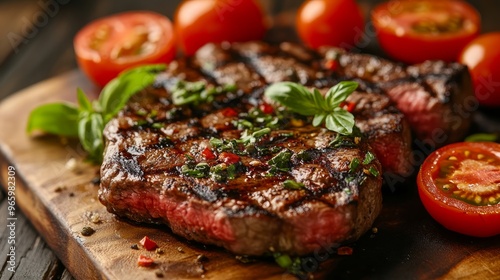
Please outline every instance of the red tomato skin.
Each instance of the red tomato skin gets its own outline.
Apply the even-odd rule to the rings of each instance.
[[[479,14],[473,7],[462,1],[455,1],[445,0],[440,3],[448,2],[463,5],[461,9],[466,11],[466,17],[471,21],[474,28],[456,35],[442,34],[436,36],[419,34],[405,30],[404,35],[398,34],[393,28],[385,26],[386,18],[391,16],[389,11],[396,9],[400,9],[406,4],[414,1],[405,0],[401,1],[397,0],[383,3],[375,7],[371,14],[371,18],[376,31],[378,41],[382,49],[391,57],[396,60],[410,64],[420,63],[427,60],[443,60],[447,62],[456,62],[462,49],[471,41],[479,35],[481,23]],[[419,2],[432,2],[427,0]]]
[[[316,49],[322,46],[335,46],[347,49],[353,48],[357,42],[361,39],[365,28],[365,20],[357,3],[353,0],[306,0],[301,6],[297,12],[296,25],[296,29],[299,36],[304,43],[311,48]]]
[[[237,155],[229,152],[223,152],[219,155],[219,159],[223,162],[229,164],[233,164],[237,163],[240,159],[241,158]]]
[[[225,41],[230,42],[241,42],[253,40],[261,40],[264,36],[267,30],[267,26],[264,12],[258,1],[254,0],[184,0],[177,8],[174,19],[174,27],[179,46],[185,55],[191,56],[201,47],[209,42],[220,43]]]
[[[159,247],[158,246],[156,243],[147,236],[144,236],[143,239],[140,240],[140,244],[148,251],[150,251],[154,250]]]
[[[500,32],[493,32],[479,36],[468,44],[463,50],[459,58],[459,62],[468,66],[473,80],[474,87],[474,91],[476,98],[481,105],[489,107],[500,107]]]
[[[138,258],[138,266],[145,267],[150,267],[154,265],[154,259],[151,258],[143,255],[140,255]]]
[[[442,194],[435,185],[432,178],[437,171],[439,160],[448,155],[450,150],[467,147],[473,150],[495,151],[496,155],[500,157],[500,144],[492,143],[454,143],[441,148],[431,154],[423,163],[417,177],[418,192],[423,205],[428,212],[433,218],[447,229],[466,235],[477,237],[488,237],[500,234],[500,204],[488,206],[474,206],[463,201],[448,197]]]
[[[162,15],[156,13],[144,11],[138,11],[136,12],[127,12],[109,16],[93,21],[81,29],[76,35],[74,39],[74,48],[77,62],[80,68],[87,76],[91,80],[97,85],[102,87],[125,70],[144,64],[167,63],[173,60],[176,54],[175,42],[173,26],[170,20]],[[89,41],[89,37],[97,28],[103,24],[108,24],[112,26],[115,24],[122,25],[127,22],[131,21],[140,22],[140,18],[145,18],[159,26],[163,32],[154,52],[144,56],[122,61],[117,61],[112,59],[110,53],[100,53],[92,50],[88,47]]]
[[[207,147],[208,148],[206,148],[202,151],[202,155],[203,155],[205,159],[209,160],[213,160],[217,158],[216,157],[215,155],[211,149]]]

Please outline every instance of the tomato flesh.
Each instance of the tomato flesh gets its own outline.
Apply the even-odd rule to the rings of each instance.
[[[365,22],[358,5],[354,0],[310,0],[304,2],[297,12],[296,25],[297,32],[304,43],[312,48],[318,48],[322,46],[335,46],[347,49],[353,48],[358,41],[362,38],[365,26]]]
[[[199,48],[208,43],[220,43],[225,41],[232,42],[238,42],[254,40],[259,40],[263,38],[267,29],[263,10],[257,0],[184,0],[178,7],[175,14],[174,23],[174,27],[178,40],[179,45],[185,54],[189,56],[194,54]]]
[[[426,159],[421,168],[417,180],[420,197],[424,206],[432,217],[448,229],[464,234],[473,236],[484,237],[500,234],[500,144],[492,143],[456,143],[444,147],[434,152]]]
[[[158,245],[152,240],[147,236],[144,236],[142,240],[141,238],[140,244],[148,251],[151,251],[156,249],[157,247],[158,249]]]
[[[437,1],[429,0],[394,0],[378,5],[372,12],[372,21],[377,32],[377,36],[382,49],[394,59],[408,63],[418,63],[427,60],[433,60],[456,61],[463,47],[480,34],[480,17],[477,11],[464,1],[448,0]]]
[[[151,258],[143,255],[140,255],[138,258],[138,265],[142,267],[150,267],[154,265],[154,259]]]
[[[460,55],[459,62],[460,62],[468,66],[470,72],[474,83],[475,95],[481,105],[491,107],[496,107],[500,106],[500,36],[500,32],[495,32],[482,35],[472,41],[465,47]]]
[[[223,162],[229,164],[234,164],[240,161],[240,157],[238,155],[228,152],[223,152],[219,155],[219,159]]]
[[[143,64],[156,63],[168,63],[175,57],[175,43],[173,35],[173,26],[169,19],[162,15],[151,12],[142,12],[123,13],[99,19],[82,28],[74,38],[74,47],[78,64],[84,73],[97,85],[103,86],[124,70]]]

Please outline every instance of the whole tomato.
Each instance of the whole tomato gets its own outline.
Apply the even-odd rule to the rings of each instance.
[[[459,58],[460,62],[468,66],[474,83],[475,95],[480,104],[490,107],[496,107],[500,106],[500,32],[495,32],[482,35],[470,42],[463,50]]]
[[[296,27],[298,34],[304,43],[310,47],[315,49],[323,46],[335,46],[350,49],[361,39],[364,31],[365,22],[359,7],[354,0],[307,0],[301,6],[298,11],[296,21]]]
[[[186,55],[192,55],[201,47],[207,43],[211,42],[218,43],[225,41],[232,42],[238,42],[254,40],[259,40],[263,38],[267,29],[264,12],[262,8],[256,0],[185,0],[177,8],[174,19],[174,27],[180,47]]]

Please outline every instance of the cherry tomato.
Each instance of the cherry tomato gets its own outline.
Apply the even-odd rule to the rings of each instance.
[[[408,63],[418,63],[427,60],[433,60],[456,61],[463,47],[477,36],[480,31],[480,16],[474,8],[465,2],[457,0],[394,0],[378,5],[372,12],[372,21],[377,32],[378,40],[381,46],[388,55],[397,60]]]
[[[83,72],[94,82],[99,86],[103,86],[125,69],[143,64],[154,63],[168,63],[175,57],[175,43],[172,23],[169,19],[162,15],[152,12],[140,11],[138,12],[128,12],[114,15],[96,20],[87,25],[76,34],[74,41],[74,47],[78,63]]]
[[[500,32],[495,32],[482,35],[472,41],[465,47],[460,56],[459,61],[468,66],[474,83],[475,93],[477,100],[483,105],[492,107],[495,106],[500,106]]]
[[[186,55],[192,55],[201,47],[207,43],[212,42],[219,43],[224,41],[233,42],[256,40],[262,39],[267,29],[263,10],[256,0],[185,0],[179,5],[175,14],[174,23],[174,28],[181,48]]]
[[[417,178],[418,190],[422,203],[432,217],[446,228],[463,234],[480,237],[486,237],[500,234],[500,144],[489,142],[463,142],[445,146],[434,152],[424,161]]]
[[[310,47],[315,49],[323,46],[335,46],[350,49],[361,39],[364,31],[365,23],[358,5],[354,0],[307,0],[302,4],[297,13],[296,23],[296,27],[298,34],[304,43]]]

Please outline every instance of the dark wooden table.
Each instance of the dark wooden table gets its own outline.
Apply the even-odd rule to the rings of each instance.
[[[150,0],[146,1],[128,0],[115,1],[109,0],[0,0],[0,100],[24,88],[77,68],[72,47],[72,39],[76,32],[89,21],[106,15],[129,10],[153,10],[171,17],[180,0]],[[16,249],[16,259],[18,266],[15,274],[5,271],[8,249],[7,239],[8,235],[6,224],[7,218],[7,200],[3,189],[0,193],[0,247],[1,279],[74,279],[37,233],[19,210],[16,214],[17,220],[16,237],[19,243]],[[480,12],[483,18],[483,32],[500,30],[500,22],[497,17],[500,10],[500,4],[493,0],[483,0],[471,2]],[[279,11],[293,11],[303,0],[277,0],[273,1],[263,0],[267,10],[274,14]],[[268,37],[277,40],[296,40],[294,35],[276,32]],[[374,4],[382,1],[359,0],[366,15]],[[375,38],[371,37],[365,51],[379,53]],[[291,24],[290,17],[279,17],[275,18],[275,24],[280,25]]]

